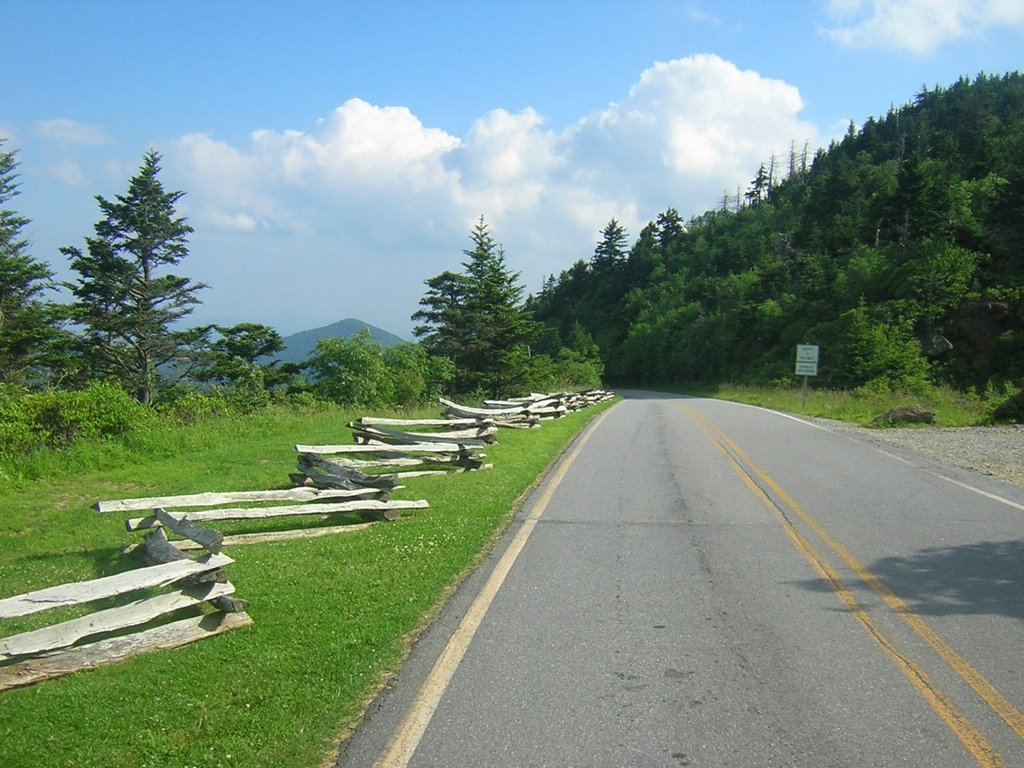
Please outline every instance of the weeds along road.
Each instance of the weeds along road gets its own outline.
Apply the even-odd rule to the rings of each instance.
[[[380,698],[338,759],[341,766],[850,766],[1024,766],[1024,489],[912,455],[897,455],[782,414],[720,401],[634,393],[585,432],[521,513],[489,560],[466,582],[415,648],[392,689]]]

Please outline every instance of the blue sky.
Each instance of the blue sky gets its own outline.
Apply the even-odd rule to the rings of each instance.
[[[211,285],[190,323],[263,322],[286,334],[354,316],[406,337],[426,278],[460,266],[472,224],[483,214],[529,293],[539,290],[543,278],[590,256],[603,226],[614,216],[627,227],[631,241],[644,224],[671,206],[687,218],[717,205],[724,191],[747,185],[771,154],[787,158],[792,146],[821,146],[855,124],[912,100],[923,86],[948,85],[960,77],[1024,68],[1024,0],[875,0],[548,2],[347,2],[4,0],[5,61],[0,70],[0,134],[19,155],[21,194],[7,205],[30,219],[31,254],[69,278],[60,246],[81,244],[100,215],[94,197],[123,193],[149,147],[161,152],[165,187],[185,192],[180,209],[195,229],[189,255],[176,271]]]

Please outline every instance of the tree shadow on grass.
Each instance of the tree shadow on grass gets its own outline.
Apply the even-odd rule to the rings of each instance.
[[[989,541],[946,547],[923,549],[907,557],[888,557],[877,559],[867,569],[876,576],[893,592],[905,601],[912,612],[924,616],[975,615],[989,614],[1005,616],[1024,622],[1024,540]],[[825,592],[831,588],[821,579],[800,582],[803,587]]]

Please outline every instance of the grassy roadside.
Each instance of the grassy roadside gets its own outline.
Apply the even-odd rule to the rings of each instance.
[[[510,508],[600,407],[529,431],[503,430],[500,444],[486,451],[494,469],[450,478],[414,478],[394,498],[427,498],[432,508],[354,534],[234,548],[226,552],[237,561],[227,571],[240,596],[252,602],[253,626],[177,649],[0,694],[0,763],[7,768],[46,766],[160,767],[167,766],[262,766],[306,768],[320,764],[372,693],[403,656],[407,639],[508,520]],[[97,515],[88,507],[98,499],[201,491],[284,488],[295,463],[292,444],[347,440],[346,421],[361,414],[334,412],[300,415],[274,411],[254,417],[201,424],[167,441],[160,452],[136,455],[106,446],[83,447],[66,477],[49,466],[45,479],[5,483],[0,514],[0,592],[4,596],[59,583],[102,576],[139,565],[119,554],[119,546],[138,539],[124,530],[121,516]],[[22,628],[0,620],[0,637]]]
[[[669,390],[677,393],[705,397],[710,397],[761,406],[790,413],[833,419],[870,426],[872,419],[894,407],[915,404],[935,413],[935,425],[949,427],[978,425],[988,423],[991,405],[976,397],[971,397],[948,389],[934,388],[921,392],[888,392],[884,393],[809,389],[805,402],[800,388],[772,388],[725,384],[716,386],[698,385],[683,385]]]

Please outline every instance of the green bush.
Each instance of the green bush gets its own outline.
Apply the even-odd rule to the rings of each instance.
[[[269,406],[271,402],[271,395],[266,385],[266,374],[264,369],[255,365],[250,365],[241,370],[233,384],[224,390],[224,396],[231,409],[237,413],[251,413]]]
[[[136,401],[118,383],[92,382],[83,390],[31,393],[5,388],[0,397],[0,453],[12,455],[27,453],[43,447],[59,448],[65,447],[82,438],[110,438],[152,425],[154,416],[150,410]]]
[[[383,358],[389,370],[393,383],[393,405],[406,406],[421,404],[435,400],[443,391],[445,386],[455,377],[455,366],[449,358],[430,356],[422,345],[414,343],[403,343],[383,349]]]
[[[838,362],[833,383],[841,387],[862,388],[879,393],[894,390],[914,391],[929,387],[929,372],[927,360],[922,353],[920,343],[914,335],[909,323],[899,321],[891,323],[873,319],[863,304],[841,315],[838,322],[840,331],[833,357]]]
[[[313,379],[312,392],[316,397],[340,405],[359,407],[386,407],[418,405],[433,400],[455,376],[454,364],[447,358],[429,355],[420,344],[406,343],[386,348],[375,342],[365,328],[348,340],[340,337],[320,339],[307,364]]]
[[[311,413],[325,411],[333,407],[329,402],[315,396],[312,392],[306,391],[292,391],[285,393],[275,393],[274,398],[276,403],[286,406],[300,413]]]
[[[0,385],[0,454],[13,454],[33,449],[42,444],[34,427],[27,402],[27,395],[18,388],[8,385]]]
[[[391,404],[394,397],[394,384],[390,376],[380,345],[374,341],[366,329],[361,329],[350,340],[340,337],[320,338],[307,366],[314,377],[313,393],[336,404],[360,407],[379,407]]]

